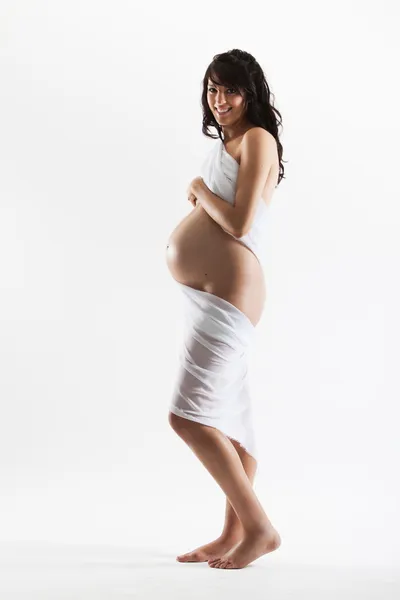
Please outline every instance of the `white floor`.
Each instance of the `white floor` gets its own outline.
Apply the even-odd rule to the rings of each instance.
[[[400,600],[400,574],[391,569],[309,566],[299,566],[280,563],[279,559],[266,556],[259,559],[245,569],[229,570],[212,569],[205,563],[180,564],[175,559],[176,552],[166,550],[119,547],[58,545],[25,543],[2,543],[0,547],[0,599],[5,600],[116,600],[122,599],[199,600],[206,596],[210,599],[241,598],[246,594],[246,600],[281,600],[285,599],[308,600],[370,600],[375,599]]]

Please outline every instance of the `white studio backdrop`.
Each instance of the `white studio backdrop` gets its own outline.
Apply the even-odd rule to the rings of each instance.
[[[286,177],[277,189],[271,206],[266,270],[267,301],[251,357],[251,379],[260,462],[254,488],[282,539],[282,547],[271,560],[302,564],[399,565],[399,333],[399,100],[395,58],[399,51],[395,2],[313,2],[229,3],[201,2],[188,13],[181,4],[87,1],[3,0],[1,6],[0,195],[0,541],[168,547],[178,554],[215,538],[223,529],[225,495],[200,462],[168,425],[168,408],[175,377],[182,330],[182,297],[166,266],[166,243],[171,232],[191,208],[185,192],[214,141],[201,135],[201,81],[212,56],[236,47],[252,53],[263,67],[284,125],[282,135]]]

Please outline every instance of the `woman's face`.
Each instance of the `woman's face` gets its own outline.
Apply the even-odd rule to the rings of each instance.
[[[245,100],[240,93],[232,88],[216,85],[209,78],[207,89],[207,98],[208,104],[217,122],[222,126],[230,126],[242,118],[246,110]],[[218,111],[222,111],[222,114]]]

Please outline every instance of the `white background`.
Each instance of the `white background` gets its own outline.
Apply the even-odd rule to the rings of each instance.
[[[173,2],[3,0],[1,5],[0,190],[0,540],[167,547],[180,554],[217,537],[222,531],[226,496],[192,452],[168,425],[168,408],[176,373],[181,330],[182,300],[165,262],[167,239],[180,220],[192,210],[185,191],[214,142],[201,134],[201,88],[203,75],[214,55],[236,47],[251,52],[262,66],[282,117],[285,176],[272,199],[266,262],[267,301],[251,357],[253,402],[260,463],[254,487],[269,517],[282,536],[282,546],[271,560],[298,564],[400,566],[399,413],[399,161],[398,24],[396,2],[204,2],[191,5]]]

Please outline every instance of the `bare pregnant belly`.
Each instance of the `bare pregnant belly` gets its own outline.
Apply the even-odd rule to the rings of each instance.
[[[176,281],[194,288],[211,293],[228,301],[248,316],[255,327],[262,314],[266,295],[264,275],[258,260],[251,250],[236,240],[222,229],[207,213],[199,203],[190,214],[185,217],[171,234],[167,244],[166,259],[169,270]]]

